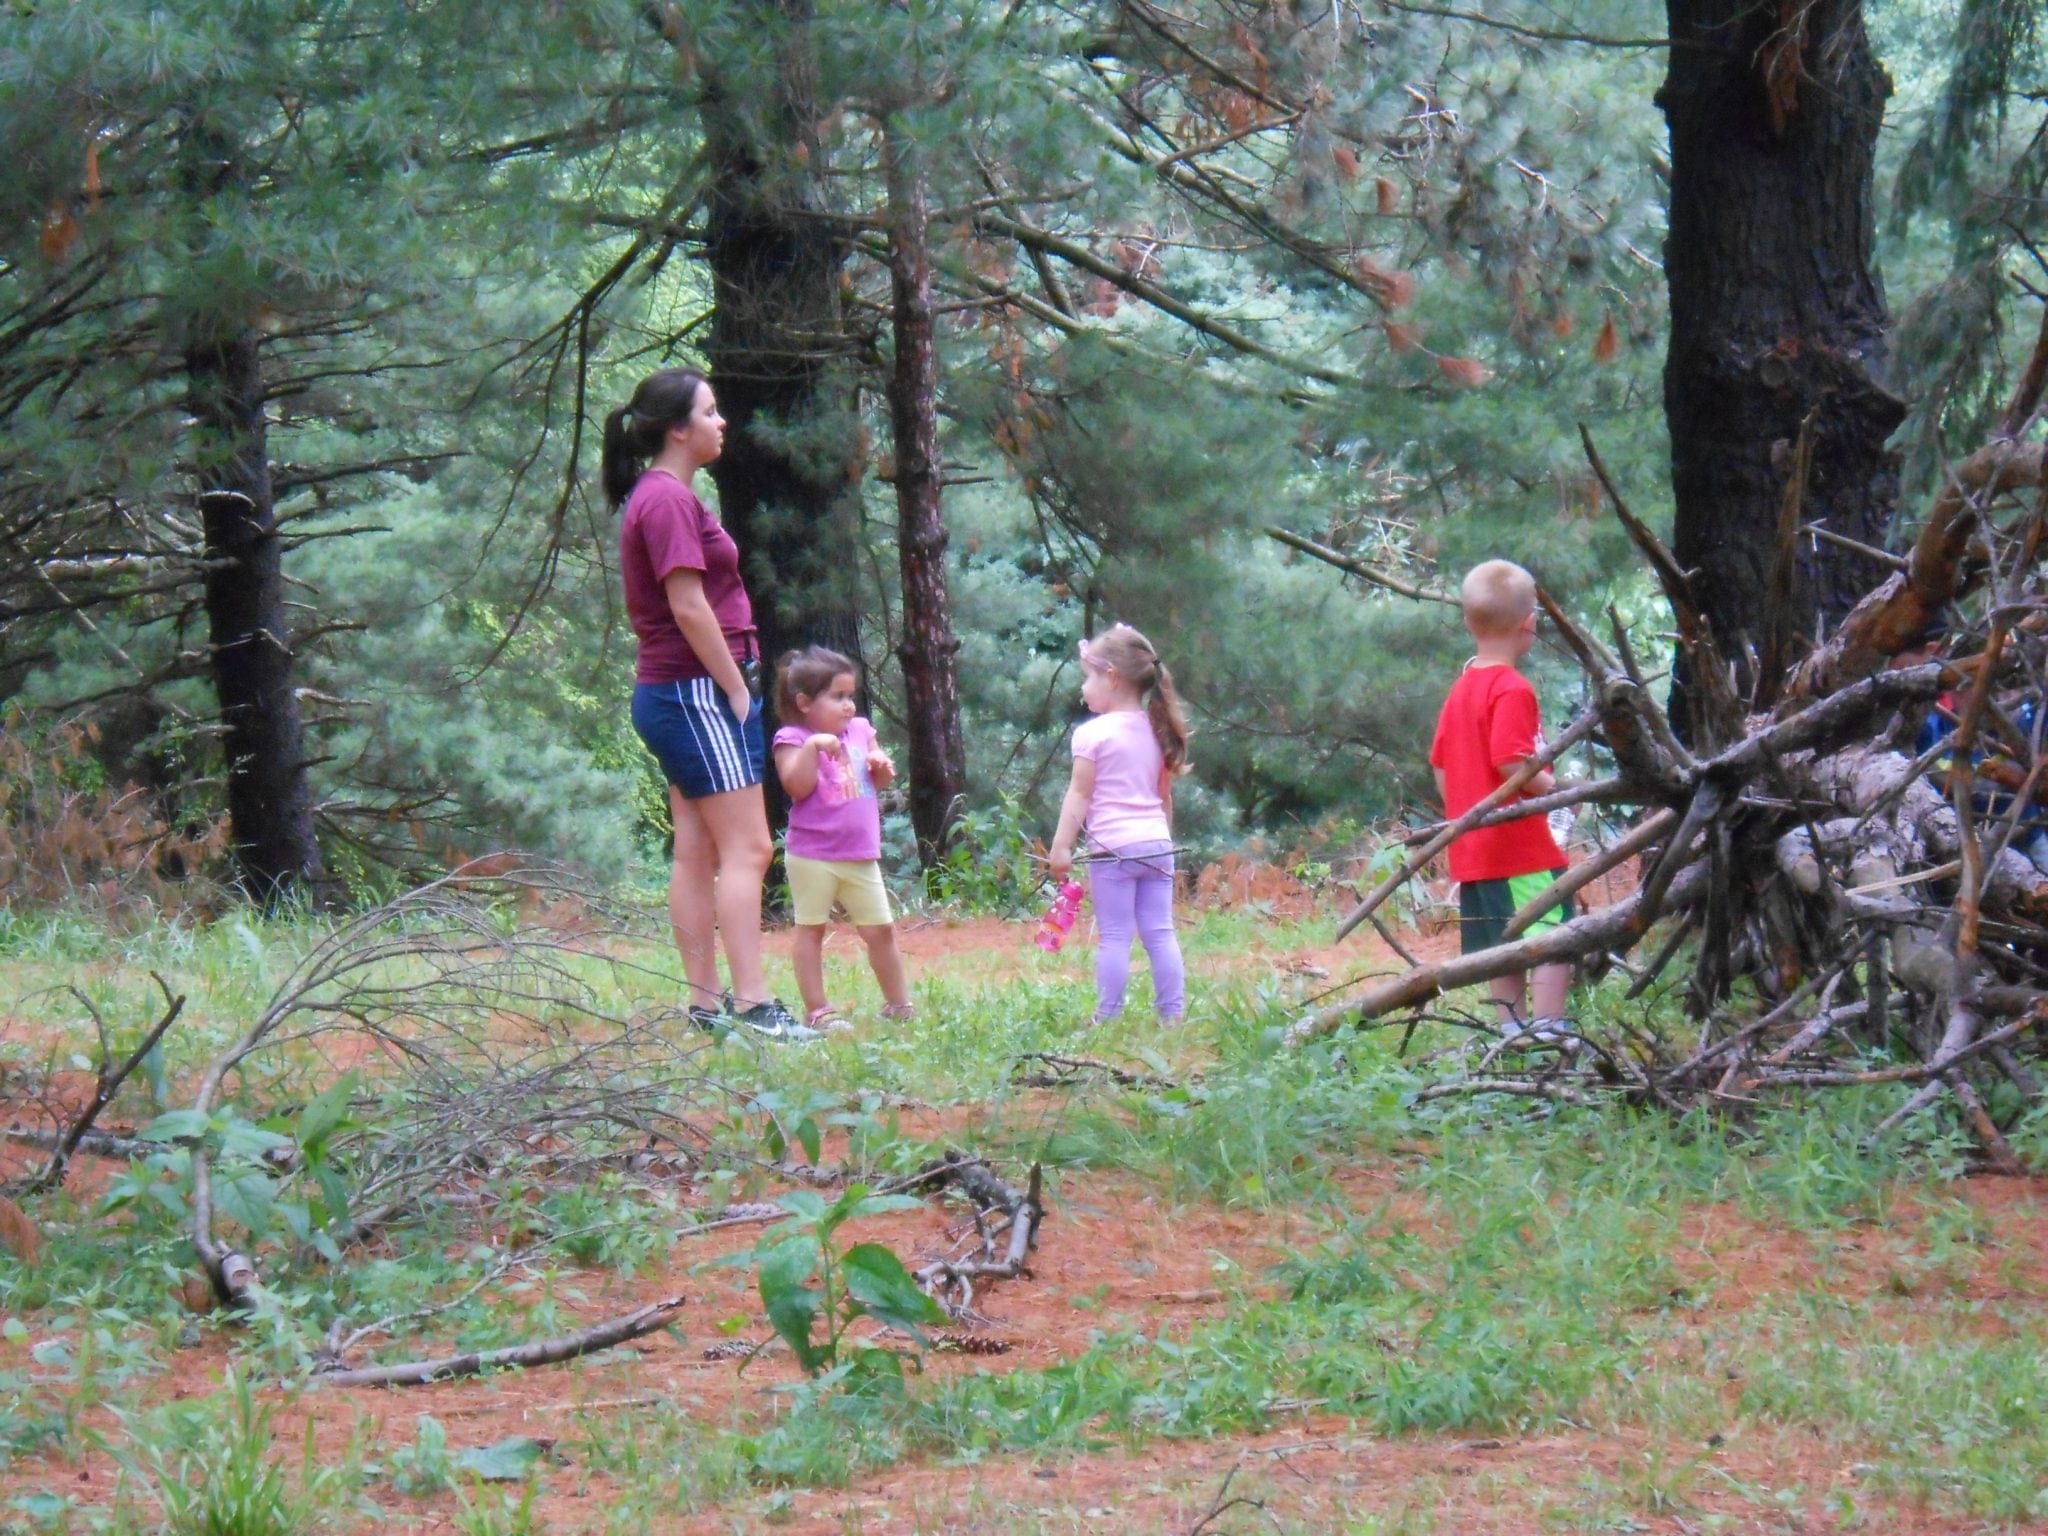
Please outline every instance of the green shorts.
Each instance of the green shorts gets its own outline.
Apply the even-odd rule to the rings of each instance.
[[[1505,943],[1505,931],[1510,920],[1523,905],[1546,889],[1564,868],[1488,880],[1460,882],[1461,951],[1469,955]],[[1537,918],[1520,937],[1526,937],[1561,924],[1575,914],[1574,901],[1568,896]]]

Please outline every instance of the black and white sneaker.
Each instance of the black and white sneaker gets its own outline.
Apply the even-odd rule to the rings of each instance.
[[[801,1023],[779,999],[770,998],[757,1003],[748,1008],[731,1012],[728,1017],[731,1027],[751,1033],[761,1038],[786,1043],[806,1043],[823,1039],[822,1033]]]
[[[729,990],[722,994],[717,1006],[693,1004],[686,1009],[686,1016],[691,1025],[704,1032],[716,1035],[729,1032],[733,1025],[733,998]]]

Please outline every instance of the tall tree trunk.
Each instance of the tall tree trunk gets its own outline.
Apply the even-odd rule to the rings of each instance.
[[[284,583],[268,457],[267,423],[259,337],[234,311],[232,296],[212,295],[204,308],[182,320],[187,402],[193,425],[193,471],[208,569],[204,587],[212,671],[222,724],[231,834],[243,884],[252,898],[268,905],[292,890],[324,899],[325,878],[311,813],[302,715],[293,684],[294,661],[285,616]],[[205,113],[191,120],[181,149],[183,178],[195,200],[238,212],[246,191],[246,171],[234,133]]]
[[[196,426],[198,501],[209,568],[204,587],[213,677],[224,730],[228,803],[234,847],[242,878],[252,897],[268,904],[290,890],[320,896],[325,879],[312,819],[301,709],[293,686],[293,659],[285,617],[282,565],[268,462],[264,396],[258,338],[243,328],[223,337],[193,339],[184,353],[189,407]]]
[[[1881,284],[1872,267],[1872,158],[1890,82],[1871,53],[1858,0],[1667,0],[1672,43],[1667,78],[1656,99],[1669,124],[1672,172],[1666,259],[1672,332],[1664,380],[1675,503],[1674,553],[1695,576],[1695,589],[1724,654],[1742,658],[1749,647],[1785,665],[1886,573],[1878,562],[1804,536],[1789,580],[1771,597],[1780,518],[1802,422],[1814,413],[1813,455],[1799,516],[1866,544],[1883,545],[1898,495],[1898,460],[1884,445],[1905,411],[1885,387],[1888,316]],[[1744,688],[1757,681],[1743,661]]]
[[[889,210],[894,359],[889,391],[898,515],[902,636],[899,648],[909,740],[909,799],[921,861],[928,869],[940,856],[966,785],[956,659],[959,644],[951,625],[946,555],[949,540],[941,509],[942,477],[937,428],[938,363],[931,293],[926,195],[913,146],[893,122],[884,122],[884,150]]]
[[[816,91],[809,36],[811,0],[757,0],[761,35],[778,40],[772,77],[728,75],[706,66],[704,107],[713,180],[707,202],[707,254],[715,304],[705,353],[728,427],[725,451],[712,468],[723,518],[741,546],[765,655],[771,662],[785,647],[817,642],[858,655],[858,606],[850,574],[857,543],[851,412],[827,397],[829,364],[846,350],[837,297],[843,258],[810,173]]]

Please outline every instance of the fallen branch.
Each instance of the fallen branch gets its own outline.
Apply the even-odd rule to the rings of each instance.
[[[1448,990],[1528,970],[1540,965],[1580,960],[1589,955],[1631,948],[1660,912],[1645,910],[1640,892],[1612,906],[1513,943],[1416,968],[1381,982],[1357,1002],[1332,1003],[1290,1027],[1287,1038],[1292,1044],[1330,1033],[1348,1018],[1363,1022],[1406,1007],[1420,1006]],[[1689,905],[1706,887],[1706,870],[1695,864],[1673,883],[1665,908],[1674,910]]]
[[[1022,1054],[1014,1065],[1011,1081],[1019,1086],[1040,1087],[1068,1087],[1091,1074],[1101,1075],[1121,1087],[1160,1090],[1170,1089],[1180,1086],[1173,1079],[1150,1073],[1132,1071],[1094,1058],[1068,1056],[1051,1052],[1035,1051]],[[1042,1062],[1047,1070],[1027,1073],[1023,1067],[1030,1062]]]
[[[686,1304],[687,1298],[679,1294],[573,1334],[517,1346],[376,1367],[315,1371],[308,1385],[344,1387],[420,1385],[512,1367],[530,1368],[562,1362],[606,1349],[663,1329]]]
[[[71,1159],[91,1132],[94,1123],[128,1078],[152,1052],[181,1013],[187,998],[173,994],[161,975],[153,971],[149,973],[162,991],[167,1005],[164,1013],[119,1067],[111,1070],[106,1027],[88,998],[73,988],[73,993],[86,1008],[98,1029],[101,1045],[94,1095],[58,1142],[46,1166],[22,1186],[21,1193],[39,1193],[62,1185]]]

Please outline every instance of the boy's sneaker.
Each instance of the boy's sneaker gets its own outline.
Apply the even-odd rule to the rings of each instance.
[[[1531,1020],[1523,1034],[1527,1042],[1557,1048],[1567,1055],[1573,1054],[1579,1049],[1580,1041],[1572,1020],[1558,1017]]]
[[[779,999],[770,998],[757,1003],[746,1009],[734,1011],[728,1015],[731,1026],[750,1032],[762,1038],[787,1043],[807,1043],[823,1038],[820,1032],[801,1023]]]

